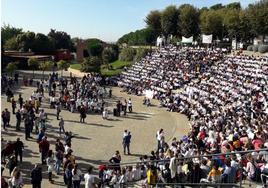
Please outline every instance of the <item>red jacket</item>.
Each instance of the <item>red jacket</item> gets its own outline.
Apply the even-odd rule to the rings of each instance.
[[[48,141],[46,140],[42,140],[39,144],[39,146],[40,152],[45,152],[46,154],[49,150],[49,147],[50,145]]]

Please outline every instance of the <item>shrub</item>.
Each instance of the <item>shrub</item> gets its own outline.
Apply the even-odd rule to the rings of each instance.
[[[249,45],[247,48],[247,51],[253,51],[253,45]]]
[[[258,52],[263,53],[264,53],[268,52],[268,45],[259,45],[258,50]]]
[[[99,72],[101,63],[101,59],[100,58],[96,56],[92,56],[92,57],[85,58],[81,65],[81,71],[84,72]]]
[[[144,57],[150,52],[151,52],[151,50],[146,48],[138,48],[135,56],[135,61],[139,61]]]
[[[119,55],[119,60],[124,61],[133,61],[136,54],[136,50],[132,48],[124,48]]]
[[[258,52],[258,46],[260,45],[254,45],[253,47],[253,51],[256,52]]]

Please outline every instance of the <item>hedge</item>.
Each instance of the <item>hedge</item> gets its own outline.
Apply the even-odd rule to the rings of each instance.
[[[258,50],[258,52],[263,53],[264,53],[268,52],[268,45],[259,45]]]
[[[253,51],[253,45],[249,45],[247,48],[247,51]]]
[[[259,45],[254,45],[253,47],[253,51],[256,52],[258,52],[258,49]]]

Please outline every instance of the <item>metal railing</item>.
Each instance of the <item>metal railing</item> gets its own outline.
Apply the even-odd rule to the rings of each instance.
[[[245,179],[245,175],[243,175],[244,169],[241,161],[245,159],[246,155],[250,153],[250,154],[254,153],[257,155],[252,155],[255,159],[259,154],[260,156],[259,152],[263,152],[262,155],[268,155],[268,148],[265,149],[241,151],[240,151],[221,153],[204,155],[192,156],[183,157],[179,157],[175,160],[180,161],[189,161],[192,159],[196,158],[200,159],[205,158],[209,158],[212,160],[216,159],[217,156],[227,156],[226,158],[228,158],[228,156],[231,156],[239,154],[241,158],[239,164],[238,162],[239,165],[236,171],[240,174],[239,179],[235,179],[237,180],[233,183],[220,183],[211,182],[193,183],[185,181],[184,183],[174,181],[176,182],[172,183],[158,182],[154,185],[157,187],[164,187],[168,186],[169,187],[188,186],[193,187],[191,186],[198,187],[241,187],[245,186],[250,187],[255,184],[260,184],[264,185],[265,180],[268,176],[268,174],[260,174],[261,180],[260,182],[257,182]],[[143,165],[156,165],[160,163],[163,165],[166,163],[169,163],[170,159],[165,159],[163,160],[151,160],[141,161],[129,162],[117,164],[112,164],[108,162],[103,165],[106,165],[111,168],[120,165],[121,169],[123,167],[128,167],[138,165],[142,166]],[[127,182],[126,184],[130,186],[130,185],[137,184],[137,181],[133,181],[131,182]],[[144,178],[139,181],[141,181],[145,182],[146,177],[144,177]]]

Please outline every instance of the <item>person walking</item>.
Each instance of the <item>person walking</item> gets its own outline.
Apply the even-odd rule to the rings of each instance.
[[[65,179],[65,183],[67,186],[67,188],[72,188],[72,164],[70,163],[68,163],[67,167],[64,173]]]
[[[32,188],[41,188],[42,176],[42,168],[40,167],[36,164],[35,165],[31,172],[31,180]]]
[[[59,122],[59,136],[61,136],[61,133],[62,131],[65,135],[64,121],[62,117]]]
[[[16,113],[16,130],[19,131],[20,131],[20,126],[22,118],[22,116],[20,112],[20,109],[18,109]]]
[[[47,138],[45,135],[42,139],[42,140],[39,144],[40,155],[41,161],[42,164],[46,164],[45,160],[48,154],[49,149],[50,145],[48,141],[47,142]]]
[[[15,153],[16,160],[18,163],[18,155],[20,158],[20,163],[22,163],[22,159],[23,153],[24,145],[22,141],[20,141],[20,138],[17,138],[17,140],[14,145]]]
[[[56,159],[55,164],[55,170],[57,174],[57,176],[60,172],[60,167],[62,163],[63,159],[63,151],[59,149],[58,148],[58,151],[56,147],[55,156],[55,161]]]
[[[131,98],[129,98],[128,103],[128,109],[131,114],[133,109],[132,107],[132,103]]]
[[[12,172],[11,175],[11,187],[14,188],[19,188],[23,187],[23,181],[22,177],[21,172],[17,167],[15,167]]]
[[[94,181],[94,176],[90,174],[92,174],[93,167],[91,166],[90,166],[87,171],[87,172],[84,176],[85,184],[85,188],[96,188],[97,186],[95,182]]]
[[[52,180],[52,174],[54,163],[53,154],[52,150],[49,150],[48,153],[46,161],[48,169],[48,176],[50,183],[51,183],[55,182]]]
[[[72,170],[72,176],[73,188],[80,188],[81,179],[82,175],[82,171],[81,173],[80,169],[78,169],[78,165],[76,164],[75,164],[73,169]]]
[[[31,128],[30,115],[28,114],[27,113],[24,121],[25,129],[25,140],[29,140],[27,139],[32,137],[30,137]]]

